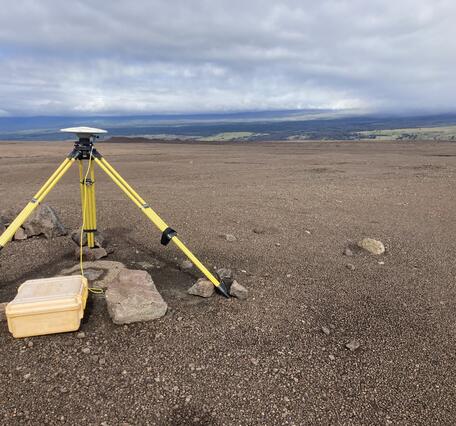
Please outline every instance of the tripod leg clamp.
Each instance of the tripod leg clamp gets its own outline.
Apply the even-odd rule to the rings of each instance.
[[[161,244],[165,246],[168,245],[172,238],[177,235],[177,232],[171,228],[169,227],[163,231],[161,239]]]

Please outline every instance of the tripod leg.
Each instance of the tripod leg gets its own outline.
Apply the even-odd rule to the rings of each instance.
[[[84,226],[83,233],[85,233],[87,238],[87,246],[90,248],[94,248],[95,244],[96,218],[95,192],[94,179],[94,165],[92,161],[90,161],[89,168],[89,176],[86,180],[85,178],[83,166],[83,161],[79,159],[80,188],[81,186],[81,202],[83,214],[83,218]]]
[[[220,282],[196,257],[176,236],[176,232],[169,227],[158,215],[131,187],[117,172],[98,152],[95,156],[95,161],[100,167],[114,182],[142,211],[156,226],[162,233],[162,244],[167,245],[171,240],[189,259],[214,285],[225,297],[229,297],[227,288],[224,282]]]
[[[96,218],[96,210],[95,187],[95,182],[94,165],[92,161],[90,161],[90,176],[91,182],[88,187],[89,193],[88,191],[89,205],[89,217],[90,229],[88,235],[88,244],[89,248],[95,247]]]
[[[40,203],[58,182],[71,166],[74,163],[75,159],[70,153],[70,155],[51,176],[35,195],[32,199],[8,227],[0,237],[0,250],[11,240],[16,232],[27,219],[30,216]]]

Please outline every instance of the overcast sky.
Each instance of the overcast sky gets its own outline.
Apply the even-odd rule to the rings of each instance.
[[[312,108],[403,111],[412,110],[455,111],[456,93],[456,1],[452,0],[261,0],[132,0],[128,1],[82,0],[0,0],[0,115],[131,114],[165,112],[193,112]]]

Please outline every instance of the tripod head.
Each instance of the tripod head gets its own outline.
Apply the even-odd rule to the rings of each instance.
[[[77,144],[81,146],[82,145],[92,145],[98,137],[99,134],[105,134],[108,132],[105,130],[96,128],[86,127],[72,127],[59,130],[62,132],[69,133],[75,133],[78,138]]]
[[[105,134],[108,132],[102,129],[86,127],[73,127],[59,130],[62,132],[69,133],[74,133],[79,138],[74,144],[74,152],[79,154],[79,158],[84,159],[89,159],[91,151],[97,151],[93,149],[93,144],[98,137],[99,134]]]

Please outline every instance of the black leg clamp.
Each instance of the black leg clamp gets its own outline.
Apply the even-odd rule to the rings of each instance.
[[[171,228],[169,227],[163,231],[163,233],[161,239],[161,244],[165,246],[170,242],[173,237],[177,235],[177,232]]]

